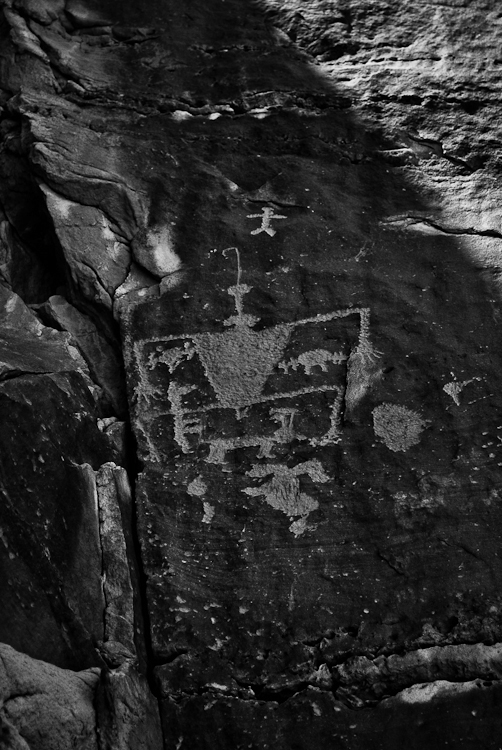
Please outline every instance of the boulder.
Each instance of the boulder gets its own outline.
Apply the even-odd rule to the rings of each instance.
[[[99,669],[89,669],[78,672],[62,669],[18,652],[5,644],[0,644],[0,727],[2,747],[12,750],[67,750],[71,747],[80,750],[98,750],[94,701],[94,695],[99,679]]]

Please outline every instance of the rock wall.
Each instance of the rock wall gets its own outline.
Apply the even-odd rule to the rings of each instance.
[[[0,745],[9,748],[65,747],[151,750],[359,748],[492,748],[502,743],[500,719],[502,659],[501,477],[501,247],[499,9],[496,0],[436,0],[411,5],[399,0],[190,0],[181,5],[173,0],[3,0],[0,4],[0,485],[0,640],[5,646]]]

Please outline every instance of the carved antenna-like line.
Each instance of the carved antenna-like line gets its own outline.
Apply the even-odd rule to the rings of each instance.
[[[240,254],[239,249],[236,247],[230,247],[228,248],[227,248],[222,251],[224,256],[226,257],[228,251],[235,250],[237,259],[237,286],[239,286],[241,281],[241,276],[242,270],[241,272]]]

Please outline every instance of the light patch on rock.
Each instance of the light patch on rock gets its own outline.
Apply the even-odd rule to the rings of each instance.
[[[102,232],[110,258],[113,260],[123,261],[125,250],[124,244],[118,241],[117,237],[110,227],[109,222],[105,215],[101,213],[99,219],[101,226]]]
[[[46,198],[46,200],[49,211],[54,213],[63,219],[68,219],[70,215],[71,210],[75,205],[75,203],[64,198],[60,195],[51,190],[46,184],[39,184]]]
[[[116,417],[109,417],[107,418],[99,419],[98,417],[97,421],[97,425],[98,429],[102,432],[106,431],[107,428],[118,421]]]
[[[214,506],[207,502],[203,502],[204,514],[202,519],[202,523],[210,524],[215,514],[215,510]]]
[[[7,551],[8,549],[9,551],[9,545],[4,532],[2,528],[0,528],[0,539],[2,542]]]
[[[180,270],[182,264],[180,259],[173,248],[173,241],[171,231],[167,226],[161,229],[147,232],[147,241],[148,249],[151,254],[151,267],[145,266],[150,270],[158,275],[163,276],[173,273]]]
[[[14,312],[15,308],[16,308],[18,299],[17,296],[12,295],[12,296],[8,298],[4,306],[6,313],[10,314]]]
[[[208,488],[203,479],[201,475],[199,475],[189,484],[187,488],[188,494],[198,497],[202,497],[206,492]]]
[[[421,434],[426,426],[426,422],[421,418],[419,414],[411,410],[406,407],[390,403],[384,403],[377,407],[373,411],[373,426],[375,434],[382,439],[386,446],[391,450],[395,452],[408,450],[411,447],[419,443]]]
[[[174,110],[171,115],[171,118],[176,121],[180,122],[192,119],[193,117],[194,116],[190,113],[186,111],[182,110]]]
[[[396,697],[397,700],[407,703],[427,703],[436,698],[441,697],[448,697],[451,699],[456,694],[469,692],[473,690],[479,690],[479,682],[475,680],[467,682],[455,683],[445,680],[439,680],[434,682],[418,684],[403,690]]]
[[[86,27],[105,26],[111,24],[110,20],[103,17],[99,11],[89,9],[83,1],[79,0],[69,0],[66,4],[65,12],[76,26],[86,28]]]

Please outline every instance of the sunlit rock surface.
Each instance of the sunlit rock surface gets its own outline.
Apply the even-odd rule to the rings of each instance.
[[[0,639],[35,658],[73,669],[102,668],[96,711],[100,749],[136,747],[140,736],[149,748],[375,748],[496,747],[501,743],[500,700],[502,467],[501,348],[500,28],[502,15],[495,0],[410,3],[395,2],[235,0],[121,2],[89,0],[3,0],[1,34],[0,270],[2,286],[0,396],[4,401],[2,439],[2,596],[6,604]]]

